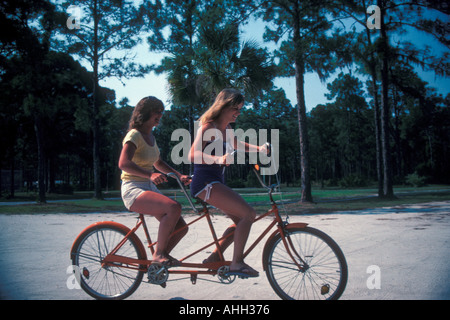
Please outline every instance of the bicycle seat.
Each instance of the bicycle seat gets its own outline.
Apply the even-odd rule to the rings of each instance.
[[[193,197],[195,198],[193,199],[197,201],[194,203],[199,204],[201,204],[203,206],[207,206],[208,204],[203,200],[197,197]]]

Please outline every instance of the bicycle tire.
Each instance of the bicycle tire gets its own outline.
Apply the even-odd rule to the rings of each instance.
[[[285,230],[286,239],[289,238],[294,248],[289,244],[290,250],[298,263],[300,264],[300,260],[295,253],[296,251],[308,266],[300,270],[288,253],[280,233],[276,234],[268,240],[263,253],[263,266],[270,284],[279,297],[285,300],[336,300],[341,296],[345,289],[348,277],[348,269],[345,257],[342,251],[334,240],[326,234],[319,230],[309,227],[287,227]]]
[[[79,273],[79,279],[81,288],[88,294],[93,297],[100,300],[118,300],[127,298],[138,288],[145,272],[141,270],[146,267],[139,264],[139,270],[125,268],[121,265],[117,267],[111,266],[103,267],[101,262],[106,255],[121,241],[130,230],[123,225],[113,222],[106,222],[96,223],[86,228],[77,238],[72,246],[71,255],[72,262]],[[142,243],[136,235],[132,234],[116,254],[122,256],[138,259],[146,260],[146,254]]]

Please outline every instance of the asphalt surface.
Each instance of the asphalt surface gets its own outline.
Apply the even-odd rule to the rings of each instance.
[[[345,254],[349,268],[349,280],[341,300],[421,300],[450,299],[450,201],[425,204],[354,212],[292,216],[289,222],[304,222],[329,234],[339,245]],[[70,265],[69,252],[75,237],[87,226],[97,221],[112,220],[133,227],[137,216],[127,213],[94,214],[0,215],[0,298],[14,300],[83,300],[91,298],[80,289],[72,288],[68,284]],[[265,240],[249,256],[245,261],[260,271],[260,278],[243,280],[239,279],[228,285],[218,283],[217,278],[210,276],[200,277],[194,286],[189,279],[170,278],[166,288],[145,283],[128,299],[157,300],[275,300],[279,299],[271,288],[262,270],[261,255]],[[201,221],[191,226],[188,234],[171,255],[181,257],[194,247],[210,238],[206,221]],[[213,219],[217,233],[221,234],[231,222],[226,217],[215,215]],[[253,225],[249,243],[270,223],[266,220]],[[149,217],[147,221],[154,239],[157,231],[157,221]],[[199,262],[206,256],[206,252],[199,255]],[[195,217],[187,215],[186,220],[190,221]],[[232,250],[226,251],[229,259]]]

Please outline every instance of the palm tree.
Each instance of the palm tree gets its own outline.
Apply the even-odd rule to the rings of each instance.
[[[265,49],[260,49],[254,41],[240,42],[239,35],[239,29],[237,24],[228,24],[222,27],[215,25],[206,26],[201,28],[199,32],[199,38],[194,50],[195,60],[194,65],[199,75],[201,90],[198,92],[206,97],[214,98],[218,92],[227,87],[231,87],[239,89],[246,95],[247,99],[256,99],[263,90],[269,90],[272,86],[272,81],[275,75],[275,71],[273,63]]]

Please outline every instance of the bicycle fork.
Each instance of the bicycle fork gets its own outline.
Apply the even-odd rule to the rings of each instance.
[[[309,269],[309,265],[305,262],[295,248],[290,237],[288,232],[283,228],[280,232],[282,232],[282,240],[288,254],[298,268],[299,268],[300,272],[304,273],[305,272]],[[300,260],[301,264],[300,264],[296,261]],[[297,260],[295,257],[299,258]]]

